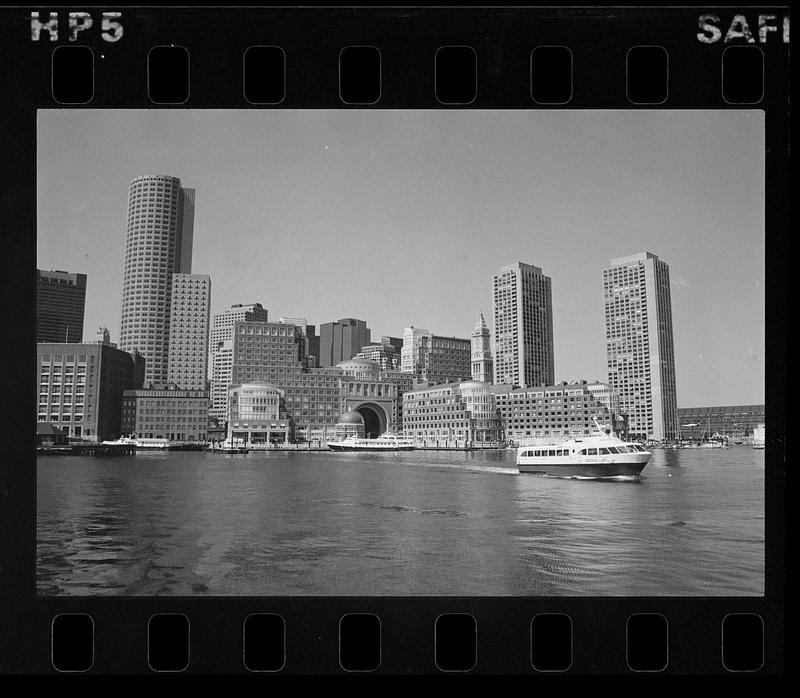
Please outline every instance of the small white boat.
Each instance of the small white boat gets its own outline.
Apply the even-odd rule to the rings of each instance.
[[[415,446],[411,439],[388,433],[385,433],[373,439],[350,436],[340,441],[331,441],[326,444],[331,451],[387,451],[414,450]]]
[[[752,448],[757,449],[765,449],[765,424],[758,424],[753,429],[753,433]]]
[[[117,439],[113,440],[105,440],[100,443],[103,445],[128,445],[137,446],[137,440],[134,438],[126,436],[122,436]]]
[[[519,473],[571,478],[599,478],[638,477],[650,458],[652,454],[639,443],[623,441],[612,434],[607,435],[595,420],[596,427],[591,435],[557,442],[552,441],[533,446],[520,447],[517,456],[517,465]]]

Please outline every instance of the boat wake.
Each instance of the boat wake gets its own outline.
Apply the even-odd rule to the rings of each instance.
[[[610,481],[627,482],[639,482],[643,479],[638,475],[625,475],[603,476],[585,476],[577,475],[569,476],[547,475],[545,476],[548,477],[563,479],[588,480]]]
[[[478,473],[491,473],[496,474],[518,476],[519,472],[515,469],[507,467],[472,465],[466,465],[462,463],[440,463],[433,462],[427,463],[423,466],[436,468],[451,469],[462,471]]]

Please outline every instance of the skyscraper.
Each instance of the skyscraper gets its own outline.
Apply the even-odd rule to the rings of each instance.
[[[486,325],[483,313],[480,313],[472,335],[472,379],[483,382],[489,383],[493,383],[493,359],[490,344],[490,331]]]
[[[619,394],[620,411],[627,416],[630,437],[657,440],[677,438],[677,409],[669,271],[668,265],[647,251],[627,257],[612,259],[611,266],[603,270],[607,357],[609,381],[612,390]]]
[[[438,336],[425,329],[412,327],[404,328],[403,337],[404,342],[401,352],[401,370],[414,375],[415,381],[436,384],[465,381],[471,379],[471,339]]]
[[[234,328],[237,321],[247,321],[268,322],[268,310],[259,303],[250,304],[236,304],[222,312],[213,315],[210,333],[208,367],[211,384],[211,401],[210,416],[222,421],[226,418],[228,386],[233,382],[231,375],[233,360],[233,344]]]
[[[551,279],[543,274],[541,268],[518,262],[502,268],[493,277],[494,341],[494,383],[516,385],[524,387],[554,384],[553,321]]]
[[[212,370],[214,354],[223,343],[233,338],[233,329],[236,321],[250,320],[268,322],[268,310],[259,303],[250,304],[236,304],[220,313],[216,313],[212,318],[210,331],[208,369],[210,378]]]
[[[62,271],[45,271],[37,269],[36,304],[36,314],[37,342],[83,342],[83,332],[86,286],[87,275]]]
[[[183,390],[205,390],[207,377],[209,322],[211,290],[211,281],[209,275],[183,274],[173,274],[171,300],[168,363],[168,381],[175,384]]]
[[[352,358],[365,346],[371,342],[371,331],[366,325],[365,321],[352,318],[345,318],[338,321],[320,324],[319,349],[319,355],[318,366],[334,366],[340,362]]]
[[[318,366],[319,355],[320,339],[316,334],[316,330],[314,325],[309,325],[306,318],[280,317],[279,322],[284,323],[293,324],[301,328],[304,339],[304,354],[307,360],[309,368]]]
[[[191,274],[194,209],[194,190],[182,188],[180,178],[160,175],[146,175],[132,179],[129,188],[125,255],[121,312],[120,348],[125,351],[139,351],[146,359],[145,383],[165,383],[168,379],[168,362],[172,280],[172,273]]]

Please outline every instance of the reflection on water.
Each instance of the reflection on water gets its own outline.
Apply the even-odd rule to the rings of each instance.
[[[517,474],[513,452],[316,453],[302,452],[231,455],[196,453],[140,453],[133,457],[46,457],[38,461],[37,584],[39,594],[198,595],[692,595],[761,595],[764,591],[764,452],[743,447],[724,450],[656,451],[639,481],[568,480]]]

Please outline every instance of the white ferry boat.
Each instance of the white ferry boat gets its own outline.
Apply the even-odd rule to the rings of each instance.
[[[101,445],[128,445],[137,446],[137,439],[126,436],[122,436],[117,439],[113,440],[105,440],[101,442]]]
[[[100,442],[104,445],[132,445],[139,449],[155,449],[164,450],[170,448],[171,444],[168,439],[146,438],[136,438],[123,436],[115,440]]]
[[[652,453],[638,443],[622,441],[614,435],[607,435],[596,421],[596,428],[591,435],[557,442],[543,443],[539,445],[520,447],[517,456],[517,466],[520,473],[571,478],[593,478],[638,477],[650,458]]]
[[[385,433],[373,439],[367,438],[361,438],[350,436],[340,441],[330,441],[325,443],[331,451],[389,451],[412,450],[416,447],[411,439],[388,433]]]

